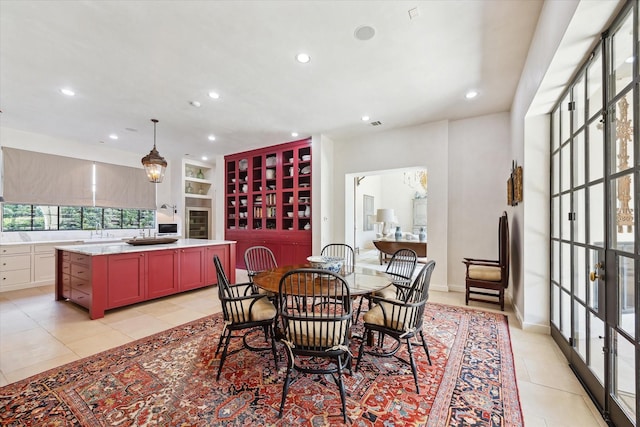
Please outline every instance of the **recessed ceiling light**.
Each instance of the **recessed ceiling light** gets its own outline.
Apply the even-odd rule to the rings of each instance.
[[[474,90],[470,90],[465,94],[465,98],[470,99],[472,99],[478,96],[478,92]]]
[[[292,132],[291,135],[293,137],[297,137],[298,135],[298,133],[296,132]]]
[[[190,105],[195,106],[193,107],[199,108],[201,105],[202,104],[198,101],[190,101]]]
[[[213,99],[219,99],[220,95],[216,92],[212,91],[208,93],[208,96]]]
[[[203,156],[200,158],[204,161],[207,161],[208,159],[208,157],[207,156]]]
[[[296,60],[301,63],[306,63],[310,62],[310,58],[311,59],[309,55],[305,53],[300,53],[296,56]]]
[[[209,141],[215,141],[216,139],[214,135],[209,135],[208,138]]]
[[[634,62],[634,56],[632,56],[628,57],[625,61],[626,63],[630,64]]]
[[[60,91],[63,94],[67,96],[75,96],[75,92],[71,89],[67,88],[61,88]]]
[[[366,116],[362,116],[361,119],[363,121],[367,121],[371,118],[370,117],[365,115]]]
[[[363,25],[364,26],[359,26],[354,32],[354,37],[359,40],[364,41],[370,40],[370,39],[374,37],[375,33],[375,29],[371,26]]]
[[[113,140],[118,140],[118,135],[116,134],[111,134],[110,133],[109,138]]]

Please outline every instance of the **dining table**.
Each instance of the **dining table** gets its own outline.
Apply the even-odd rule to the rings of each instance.
[[[391,285],[392,281],[387,273],[370,268],[358,266],[343,266],[338,274],[343,277],[349,288],[351,298],[362,297],[383,289]],[[295,269],[312,268],[310,264],[296,264],[294,265],[285,265],[263,271],[253,277],[253,283],[260,288],[278,295],[280,282],[281,278],[288,272]],[[369,333],[367,339],[368,346],[373,344],[373,335]],[[282,332],[277,328],[276,334],[282,337]],[[362,337],[352,336],[352,338],[357,338],[362,339]]]
[[[343,266],[338,274],[344,279],[348,287],[352,297],[363,296],[383,289],[391,285],[392,281],[386,273],[375,269],[358,266]],[[281,266],[261,272],[253,277],[254,284],[263,290],[278,294],[280,281],[283,276],[288,272],[295,269],[307,268],[311,268],[311,264],[295,264]]]

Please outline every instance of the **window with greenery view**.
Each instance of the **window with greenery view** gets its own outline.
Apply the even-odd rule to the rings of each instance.
[[[63,206],[49,206],[5,203],[2,207],[2,231],[6,232],[17,231],[80,230],[155,228],[155,214],[154,210]]]

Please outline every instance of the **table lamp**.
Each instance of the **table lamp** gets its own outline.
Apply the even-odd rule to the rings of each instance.
[[[378,209],[376,217],[378,222],[383,223],[382,234],[383,237],[390,233],[391,231],[392,224],[395,220],[395,216],[394,209],[382,208],[384,209]]]

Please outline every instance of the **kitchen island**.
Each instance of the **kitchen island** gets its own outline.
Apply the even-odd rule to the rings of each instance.
[[[214,254],[219,257],[231,283],[235,283],[236,242],[224,240],[180,239],[175,242],[151,245],[132,245],[125,243],[112,243],[75,245],[56,247],[56,264],[55,282],[56,300],[68,300],[87,308],[91,319],[102,318],[107,310],[157,298],[211,285],[218,284],[213,259]]]

